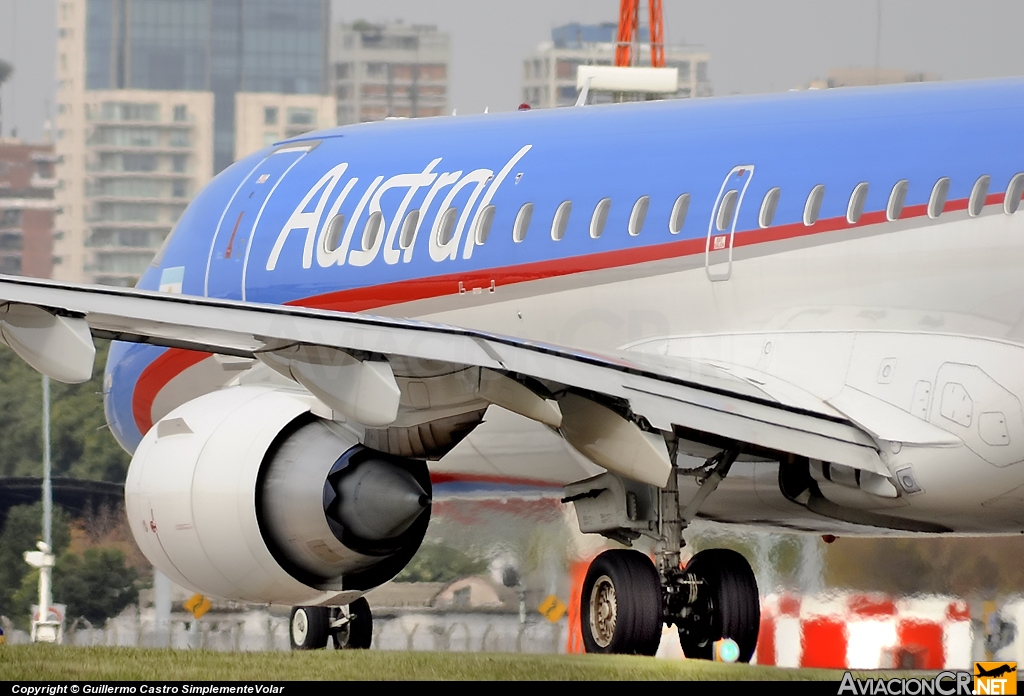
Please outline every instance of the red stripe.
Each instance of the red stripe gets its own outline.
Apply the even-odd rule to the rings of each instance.
[[[211,353],[171,348],[160,355],[142,371],[136,383],[133,394],[132,405],[133,416],[140,433],[146,434],[152,426],[152,406],[157,395],[173,378],[212,355]]]
[[[707,238],[697,238],[646,246],[498,268],[399,281],[374,286],[336,291],[291,301],[286,305],[350,312],[356,312],[459,293],[460,289],[489,288],[492,283],[503,286],[593,271],[604,270],[705,253]],[[173,378],[189,367],[198,363],[210,354],[170,348],[145,369],[138,380],[133,397],[133,414],[140,432],[145,434],[152,425],[151,406],[158,392]],[[734,246],[739,247],[885,223],[885,211],[864,213],[857,224],[850,224],[844,216],[820,220],[807,227],[801,222],[735,233]],[[905,207],[900,220],[926,216],[926,204]],[[946,202],[943,213],[967,209],[967,198]],[[998,193],[987,196],[986,205],[1001,204],[1005,195]]]
[[[368,287],[347,289],[291,301],[285,304],[327,310],[355,312],[460,293],[460,289],[489,288],[492,282],[498,287],[592,271],[602,270],[700,254],[706,250],[707,238],[695,238],[655,245],[617,250],[561,259],[556,259],[501,268],[462,272],[419,279],[406,280]],[[801,222],[735,233],[734,248],[886,223],[886,211],[866,212],[856,224],[850,224],[845,216],[823,219],[808,227]],[[927,204],[904,207],[900,220],[927,216]],[[966,198],[946,202],[943,213],[966,210],[968,203]],[[986,205],[1001,204],[1004,196],[1000,193],[987,196]]]
[[[529,479],[496,475],[449,473],[439,473],[431,472],[431,481],[433,485],[452,483],[475,483],[526,486],[540,488],[554,488],[561,489],[564,484],[552,481],[539,479]]]
[[[848,608],[851,614],[861,617],[867,617],[890,616],[895,615],[897,611],[895,601],[890,598],[866,595],[856,595],[848,600]]]

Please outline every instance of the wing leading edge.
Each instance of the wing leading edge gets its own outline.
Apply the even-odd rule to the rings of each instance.
[[[66,284],[42,280],[0,276],[0,299],[8,313],[0,316],[3,340],[36,369],[63,381],[74,381],[74,371],[54,366],[92,364],[92,342],[82,339],[86,331],[95,337],[260,359],[281,371],[281,357],[304,346],[339,351],[345,365],[363,364],[362,372],[353,373],[365,387],[338,399],[390,398],[388,360],[435,361],[456,368],[481,367],[481,375],[501,375],[509,380],[480,378],[481,396],[562,431],[575,446],[570,423],[564,423],[521,385],[542,384],[550,392],[587,396],[624,414],[643,430],[683,431],[704,437],[841,464],[889,476],[878,455],[877,444],[867,432],[824,405],[819,410],[784,402],[742,379],[704,364],[666,365],[624,352],[609,356],[464,328],[417,321],[295,307],[199,298],[132,289]],[[629,472],[631,477],[654,483],[669,471],[660,467]],[[31,322],[9,323],[8,317],[32,317]],[[302,384],[304,379],[293,370],[287,373]]]

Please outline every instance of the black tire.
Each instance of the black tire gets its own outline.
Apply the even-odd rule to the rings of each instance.
[[[291,649],[296,650],[312,650],[325,648],[329,637],[329,629],[330,609],[326,607],[293,607],[291,613],[289,624],[289,634]]]
[[[695,615],[679,628],[680,642],[686,657],[710,660],[714,658],[714,642],[722,638],[731,638],[739,646],[739,662],[749,662],[755,651],[760,624],[760,601],[755,578],[750,565],[742,555],[729,549],[710,549],[697,553],[686,566],[685,572],[692,573],[705,582],[703,599],[695,608]]]
[[[333,644],[336,649],[367,649],[371,647],[373,634],[372,619],[372,613],[366,598],[359,598],[351,603],[348,607],[350,620],[346,626],[332,634]]]
[[[646,555],[633,550],[610,550],[599,555],[590,565],[582,588],[580,618],[584,645],[587,653],[655,655],[660,642],[663,619],[660,581],[656,568]],[[606,610],[602,617],[601,606]],[[614,610],[609,619],[609,609]]]

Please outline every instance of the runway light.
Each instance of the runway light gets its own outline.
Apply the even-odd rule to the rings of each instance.
[[[739,657],[739,648],[737,643],[731,638],[724,638],[714,642],[714,652],[716,661],[731,663],[736,662]]]

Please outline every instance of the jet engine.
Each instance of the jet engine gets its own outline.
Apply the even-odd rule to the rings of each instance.
[[[204,594],[249,602],[296,605],[345,604],[397,574],[418,549],[430,518],[431,484],[424,462],[392,456],[360,445],[356,434],[342,424],[313,415],[319,403],[307,394],[266,387],[238,386],[208,394],[184,404],[160,420],[146,435],[132,458],[126,483],[126,505],[130,524],[139,546],[154,566],[178,583]]]

